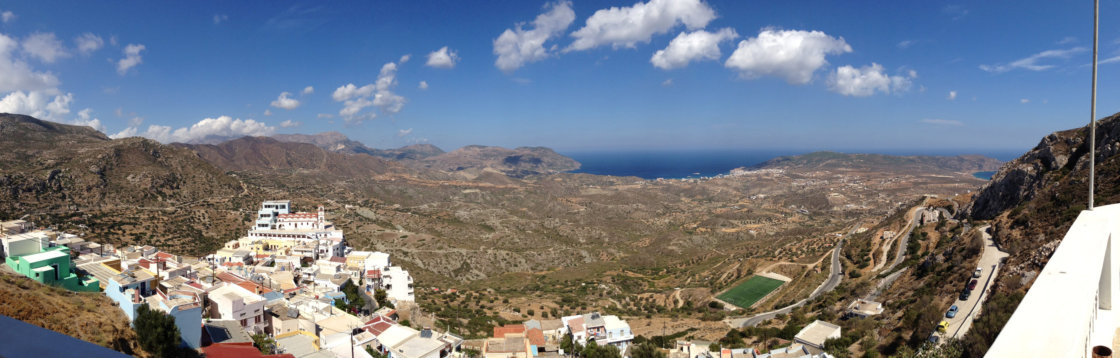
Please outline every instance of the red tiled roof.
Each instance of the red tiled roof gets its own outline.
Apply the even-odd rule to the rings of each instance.
[[[160,251],[155,254],[156,257],[160,259],[174,259],[175,256],[171,254],[164,252]]]
[[[372,277],[379,278],[381,277],[381,273],[380,270],[368,270],[366,273],[366,277]]]
[[[498,327],[493,327],[493,338],[504,338],[506,334],[518,334],[525,333],[526,329],[524,325],[518,324],[513,325],[509,325]]]
[[[345,263],[346,261],[347,260],[343,257],[333,256],[329,259],[329,261],[337,263]]]
[[[526,331],[526,335],[532,345],[536,345],[538,347],[543,347],[545,344],[545,338],[541,329],[535,328],[531,328]]]
[[[243,281],[236,284],[245,289],[258,294],[270,293],[272,290],[260,285],[250,281]]]
[[[235,358],[239,357],[262,358],[296,358],[291,354],[264,355],[250,342],[242,343],[216,343],[202,348],[203,352],[207,357],[214,358],[221,358],[228,357]]]
[[[242,282],[247,280],[233,273],[226,271],[222,271],[224,272],[219,272],[216,276],[218,279],[224,282],[237,283]]]

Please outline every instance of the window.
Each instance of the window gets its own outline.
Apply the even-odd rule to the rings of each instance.
[[[242,319],[241,322],[240,322],[242,326],[247,326],[248,324],[247,319]]]
[[[255,323],[261,323],[261,316],[256,316],[255,321]]]

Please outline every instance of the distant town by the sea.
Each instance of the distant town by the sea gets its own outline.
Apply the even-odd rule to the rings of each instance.
[[[734,168],[755,166],[775,157],[804,154],[812,151],[777,150],[651,150],[647,151],[574,151],[561,153],[581,163],[581,168],[572,172],[602,175],[623,176],[634,176],[646,179],[679,179],[709,177],[728,173]],[[927,155],[950,156],[965,154],[979,154],[1005,161],[1009,161],[1021,155],[1024,151],[978,151],[956,150],[914,152],[880,151],[842,151],[848,153],[875,153],[891,155]],[[977,178],[990,179],[993,172],[979,172],[974,174]]]

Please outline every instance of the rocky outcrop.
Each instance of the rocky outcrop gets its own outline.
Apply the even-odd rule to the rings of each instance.
[[[1043,138],[1037,146],[1022,156],[1004,165],[980,191],[965,211],[965,215],[977,219],[991,219],[1004,212],[1036,198],[1043,188],[1050,187],[1063,180],[1086,181],[1084,173],[1089,166],[1087,134],[1088,128],[1084,127],[1052,133]],[[1120,113],[1098,121],[1097,136],[1097,163],[1103,163],[1120,152]],[[1107,173],[1097,170],[1098,180],[1114,177],[1116,173]],[[1072,173],[1077,174],[1073,177],[1067,177]]]
[[[371,148],[358,141],[351,140],[342,133],[331,131],[311,135],[301,134],[278,134],[271,137],[284,142],[306,143],[312,144],[328,151],[347,154],[365,154],[386,159],[398,161],[419,160],[445,153],[442,149],[430,144],[416,144],[394,149],[379,149]]]

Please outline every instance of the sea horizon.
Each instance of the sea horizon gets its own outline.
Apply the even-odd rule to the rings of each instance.
[[[660,149],[656,150],[606,150],[584,151],[563,151],[559,153],[580,162],[581,168],[568,172],[615,176],[633,176],[645,179],[683,179],[711,177],[728,173],[735,168],[756,166],[768,160],[783,156],[798,155],[814,152],[821,150],[713,149]],[[983,155],[1005,162],[1016,158],[1026,151],[996,150],[972,150],[946,149],[944,150],[915,150],[911,151],[893,150],[828,150],[831,151],[854,154],[877,154],[907,156],[917,155],[932,156],[953,156],[971,154]]]

